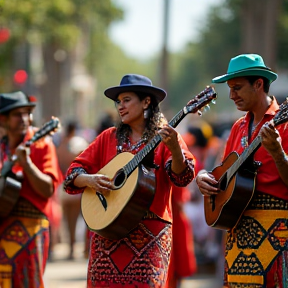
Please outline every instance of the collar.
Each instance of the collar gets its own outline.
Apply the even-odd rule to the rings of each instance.
[[[279,104],[277,102],[276,98],[273,96],[269,96],[272,100],[271,104],[268,108],[263,117],[263,119],[266,118],[266,115],[275,116],[276,114],[279,110]],[[250,120],[252,116],[252,112],[248,111],[244,117],[244,123],[249,123]]]

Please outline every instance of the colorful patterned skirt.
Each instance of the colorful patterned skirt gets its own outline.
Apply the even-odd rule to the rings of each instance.
[[[166,282],[168,266],[171,252],[172,230],[172,225],[159,219],[145,219],[134,229],[131,232],[127,237],[120,240],[109,240],[94,233],[91,240],[89,263],[88,270],[88,288],[97,287],[130,288],[134,287],[141,288],[157,288],[164,287]]]
[[[0,288],[44,288],[43,275],[45,266],[48,255],[49,243],[49,223],[43,214],[42,214],[27,201],[21,198],[21,199],[9,217],[1,221],[0,222]]]
[[[261,193],[256,193],[248,208],[244,213],[239,223],[227,236],[225,256],[225,268],[224,287],[237,288],[288,288],[288,203],[283,200]]]

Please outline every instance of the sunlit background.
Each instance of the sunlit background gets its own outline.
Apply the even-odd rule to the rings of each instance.
[[[40,1],[0,0],[0,93],[21,90],[37,99],[37,105],[34,116],[35,125],[40,126],[53,116],[59,117],[63,124],[72,119],[77,120],[88,141],[92,140],[100,119],[107,113],[115,113],[114,104],[104,96],[103,91],[108,87],[118,85],[123,75],[129,73],[136,73],[145,75],[152,79],[154,85],[165,89],[169,95],[161,104],[161,108],[169,120],[194,97],[209,85],[213,77],[225,74],[230,58],[243,53],[257,53],[263,56],[266,64],[279,74],[278,80],[272,84],[270,93],[275,95],[280,103],[287,96],[288,68],[288,2],[281,0],[109,0],[60,0]],[[177,128],[183,133],[189,125],[199,125],[203,128],[203,123],[210,125],[216,134],[221,135],[242,112],[235,110],[234,103],[229,100],[227,84],[216,84],[215,88],[218,94],[216,105],[211,105],[211,109],[203,113],[202,118],[197,114],[189,114]],[[58,265],[55,269],[62,273]],[[52,276],[57,272],[50,270]]]
[[[287,3],[280,0],[275,1],[263,0],[248,1],[226,0],[162,0],[109,0],[87,1],[71,0],[37,1],[1,0],[0,37],[0,76],[1,92],[21,90],[37,98],[38,104],[35,113],[35,121],[39,126],[53,115],[58,117],[64,122],[72,118],[78,120],[82,127],[94,129],[103,113],[114,109],[113,103],[104,97],[103,91],[110,86],[118,85],[123,75],[127,73],[136,73],[143,74],[151,78],[154,85],[164,88],[168,92],[168,96],[161,106],[168,119],[185,106],[187,102],[209,85],[212,78],[225,73],[230,58],[241,53],[259,53],[264,57],[266,64],[279,73],[279,79],[272,85],[271,90],[281,101],[286,94],[287,62]],[[238,115],[228,97],[228,91],[225,84],[215,85],[218,95],[218,102],[201,119],[220,125],[224,122],[231,122]],[[183,122],[198,121],[194,115]]]

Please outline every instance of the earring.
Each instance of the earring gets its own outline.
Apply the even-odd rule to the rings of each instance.
[[[143,111],[144,119],[148,119],[149,118],[149,114],[150,114],[148,109],[146,109]]]

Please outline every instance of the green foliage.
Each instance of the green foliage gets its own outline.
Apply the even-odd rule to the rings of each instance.
[[[278,54],[277,52],[278,58],[278,67],[281,68],[286,68],[287,70],[288,62],[288,53],[287,55],[288,47],[288,36],[287,38],[288,32],[288,2],[286,1],[282,1],[284,2],[282,5],[281,12],[280,16],[278,20],[279,21],[278,26],[277,34],[278,44]]]
[[[27,1],[11,0],[5,0],[0,2],[1,8],[1,26],[9,29],[11,35],[9,41],[0,45],[0,59],[1,63],[0,72],[0,84],[3,89],[9,90],[13,87],[12,78],[14,68],[15,50],[24,43],[36,44],[48,47],[53,47],[54,50],[60,49],[68,52],[72,51],[83,38],[90,37],[88,42],[91,47],[87,47],[94,53],[90,53],[87,58],[88,67],[93,72],[97,57],[101,56],[102,51],[105,50],[105,45],[109,45],[107,33],[108,28],[111,22],[122,19],[123,11],[113,5],[111,0],[99,0],[95,1],[83,0],[55,0],[45,1],[31,0]],[[89,56],[93,55],[89,60]]]
[[[56,0],[44,1],[32,0],[26,1],[10,0],[3,2],[2,8],[2,26],[10,28],[12,37],[18,42],[27,41],[37,41],[41,43],[53,43],[60,48],[69,50],[77,43],[80,35],[88,30],[93,31],[103,31],[104,34],[107,30],[110,23],[115,20],[121,19],[123,11],[113,6],[110,0],[100,0],[96,1],[80,0]]]
[[[240,40],[240,10],[237,1],[227,1],[219,7],[212,7],[206,19],[206,24],[200,32],[200,39],[196,42],[192,42],[187,46],[185,51],[180,55],[173,55],[173,63],[180,62],[177,68],[173,70],[173,75],[169,89],[171,97],[172,106],[178,109],[192,98],[192,96],[196,95],[211,83],[211,79],[219,75],[226,73],[229,60],[239,52]],[[219,106],[227,110],[227,104],[225,101],[225,105]],[[183,102],[178,100],[180,95],[183,99]]]
[[[157,77],[156,73],[157,69],[155,67],[157,66],[157,62],[154,60],[147,62],[140,62],[127,56],[120,48],[111,42],[106,44],[105,54],[102,50],[102,56],[97,58],[97,60],[92,63],[97,63],[94,68],[94,74],[97,80],[97,87],[98,95],[103,95],[103,91],[107,88],[111,86],[118,86],[123,75],[133,73],[145,75],[153,80]],[[111,99],[107,103],[111,108]]]

